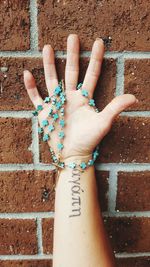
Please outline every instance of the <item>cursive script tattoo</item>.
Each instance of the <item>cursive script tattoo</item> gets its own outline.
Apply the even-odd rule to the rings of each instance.
[[[80,194],[81,190],[80,180],[81,172],[83,172],[77,169],[73,169],[72,172],[72,179],[68,181],[70,182],[68,183],[71,183],[71,193],[72,201],[71,206],[72,208],[71,215],[68,216],[71,217],[80,216],[81,214],[81,198]]]

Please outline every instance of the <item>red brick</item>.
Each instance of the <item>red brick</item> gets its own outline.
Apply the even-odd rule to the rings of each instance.
[[[52,267],[52,261],[50,260],[30,260],[18,261],[14,260],[12,261],[0,261],[0,266],[3,267],[21,267],[19,266],[24,267],[38,267],[36,266],[41,267]]]
[[[125,63],[125,93],[130,93],[135,95],[139,101],[139,103],[127,109],[130,110],[150,110],[150,92],[149,94],[150,82],[149,76],[150,68],[150,59],[143,59],[137,60],[133,59],[135,60],[126,60]]]
[[[6,51],[7,50],[26,50],[30,48],[30,28],[29,7],[29,0],[23,1],[25,0],[14,0],[16,1],[11,0],[7,0],[5,1],[1,1],[0,10],[0,15],[1,13],[0,19],[1,31],[1,35],[0,50]]]
[[[69,33],[76,33],[80,36],[82,50],[90,50],[93,42],[96,37],[106,37],[107,45],[111,50],[139,50],[149,51],[150,46],[149,41],[149,22],[148,17],[149,1],[133,0],[128,0],[128,5],[123,1],[118,0],[116,1],[111,0],[109,1],[92,1],[76,0],[64,1],[38,0],[38,16],[39,38],[39,47],[42,48],[44,44],[49,42],[54,46],[56,50],[66,50],[66,40]],[[110,43],[108,37],[111,37]]]
[[[150,202],[148,201],[150,198],[150,172],[146,171],[144,172],[132,172],[134,173],[128,172],[119,172],[118,175],[118,183],[117,200],[116,209],[122,211],[149,211],[150,209]]]
[[[0,200],[1,205],[0,206],[0,212],[46,212],[54,210],[54,204],[55,192],[56,191],[52,190],[55,182],[55,176],[53,171],[42,171],[35,170],[31,171],[17,171],[9,172],[11,171],[4,172],[0,172],[0,185],[1,189]]]
[[[112,246],[115,252],[128,252],[130,253],[133,252],[149,252],[150,228],[150,218],[142,217],[137,218],[135,217],[129,217],[131,218],[125,217],[113,217],[111,218],[106,218],[104,219],[107,231],[109,235]]]
[[[0,144],[0,163],[32,163],[32,153],[29,149],[30,146],[32,142],[32,138],[31,133],[32,135],[31,121],[30,119],[10,118],[0,118],[0,139],[2,140]]]
[[[1,71],[0,72],[0,78],[3,90],[0,94],[0,110],[33,110],[34,106],[30,100],[23,83],[23,70],[26,69],[30,70],[33,74],[36,80],[37,86],[40,93],[43,98],[47,95],[47,91],[44,79],[44,73],[43,68],[42,59],[36,58],[0,58]],[[111,59],[104,59],[102,67],[102,72],[99,78],[95,92],[96,105],[101,109],[113,98],[115,90],[116,84],[116,65],[115,60]],[[59,79],[64,78],[65,76],[65,68],[66,60],[64,59],[56,58],[56,67]],[[80,69],[79,82],[83,81],[89,61],[89,58],[80,58]]]
[[[108,199],[107,195],[108,191],[108,184],[109,172],[107,171],[99,171],[97,170],[95,171],[97,184],[98,193],[98,197],[101,210],[102,211],[107,211],[108,207]]]
[[[45,254],[52,254],[53,252],[53,236],[54,228],[53,230],[54,226],[54,219],[52,218],[50,219],[44,219],[42,220],[42,224],[43,240],[43,250]]]
[[[134,258],[123,258],[117,259],[118,267],[134,267],[132,266],[137,267],[149,267],[150,262],[150,258],[148,257],[136,257],[138,258],[134,257],[136,258],[132,257]]]
[[[100,144],[100,158],[96,161],[107,163],[112,162],[135,163],[137,162],[142,163],[149,163],[150,159],[150,145],[149,130],[150,118],[120,116],[120,117],[116,119],[112,127],[110,132],[104,137]]]
[[[36,224],[34,220],[30,220],[12,219],[11,220],[7,219],[0,219],[0,255],[17,254],[30,255],[37,254],[37,245],[36,228]]]
[[[105,59],[103,62],[101,74],[98,80],[96,88],[94,94],[96,105],[100,110],[104,108],[112,99],[114,97],[116,84],[116,64],[115,60],[111,59]],[[44,163],[50,163],[51,161],[49,149],[48,145],[42,141],[42,138],[40,138],[40,161]],[[89,58],[80,58],[80,69],[79,82],[83,82],[87,67],[89,62]],[[60,74],[59,75],[60,77],[64,77],[64,69],[65,63],[63,63],[57,62],[59,63],[58,68]]]

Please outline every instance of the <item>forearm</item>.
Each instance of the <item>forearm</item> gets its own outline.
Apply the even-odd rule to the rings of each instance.
[[[53,262],[53,267],[113,267],[115,266],[113,253],[110,246],[104,227],[97,196],[97,192],[94,166],[90,166],[83,174],[76,170],[67,168],[61,171],[56,189],[55,206],[54,240],[54,249],[53,253],[54,257]]]

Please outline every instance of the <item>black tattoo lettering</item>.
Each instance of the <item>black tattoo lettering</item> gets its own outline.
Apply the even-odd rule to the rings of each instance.
[[[80,195],[81,189],[83,193],[83,190],[81,188],[80,181],[81,171],[77,169],[73,169],[72,172],[72,179],[68,181],[70,182],[68,183],[71,183],[71,190],[72,204],[71,202],[72,208],[71,215],[68,216],[71,217],[80,216],[81,214],[81,199]]]

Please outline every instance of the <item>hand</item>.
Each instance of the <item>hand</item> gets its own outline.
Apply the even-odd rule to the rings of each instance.
[[[75,90],[78,82],[79,68],[79,37],[75,34],[69,34],[67,41],[67,58],[65,72],[65,82],[67,102],[65,108],[65,119],[66,125],[64,129],[65,135],[64,142],[63,140],[64,147],[62,151],[62,157],[67,158],[71,156],[83,156],[91,154],[93,150],[96,146],[109,131],[115,118],[124,110],[136,102],[137,100],[133,94],[126,94],[115,97],[100,113],[96,113],[94,109],[87,104],[88,99],[81,95],[80,90]],[[97,81],[99,77],[104,53],[104,45],[102,39],[96,39],[93,45],[90,60],[83,83],[83,88],[88,90],[89,97],[92,98]],[[52,96],[54,90],[58,85],[58,80],[55,65],[55,61],[53,48],[49,45],[45,45],[43,49],[43,61],[46,85],[47,87],[49,96]],[[24,71],[24,82],[29,96],[36,109],[38,104],[42,104],[45,108],[38,114],[39,123],[48,116],[48,110],[52,103],[45,103],[39,94],[38,90],[37,90],[34,78],[29,71]],[[47,142],[54,150],[57,155],[58,151],[57,145],[59,141],[58,132],[60,131],[58,122],[54,130],[51,134],[51,139]],[[47,127],[45,127],[45,133],[48,133]]]

